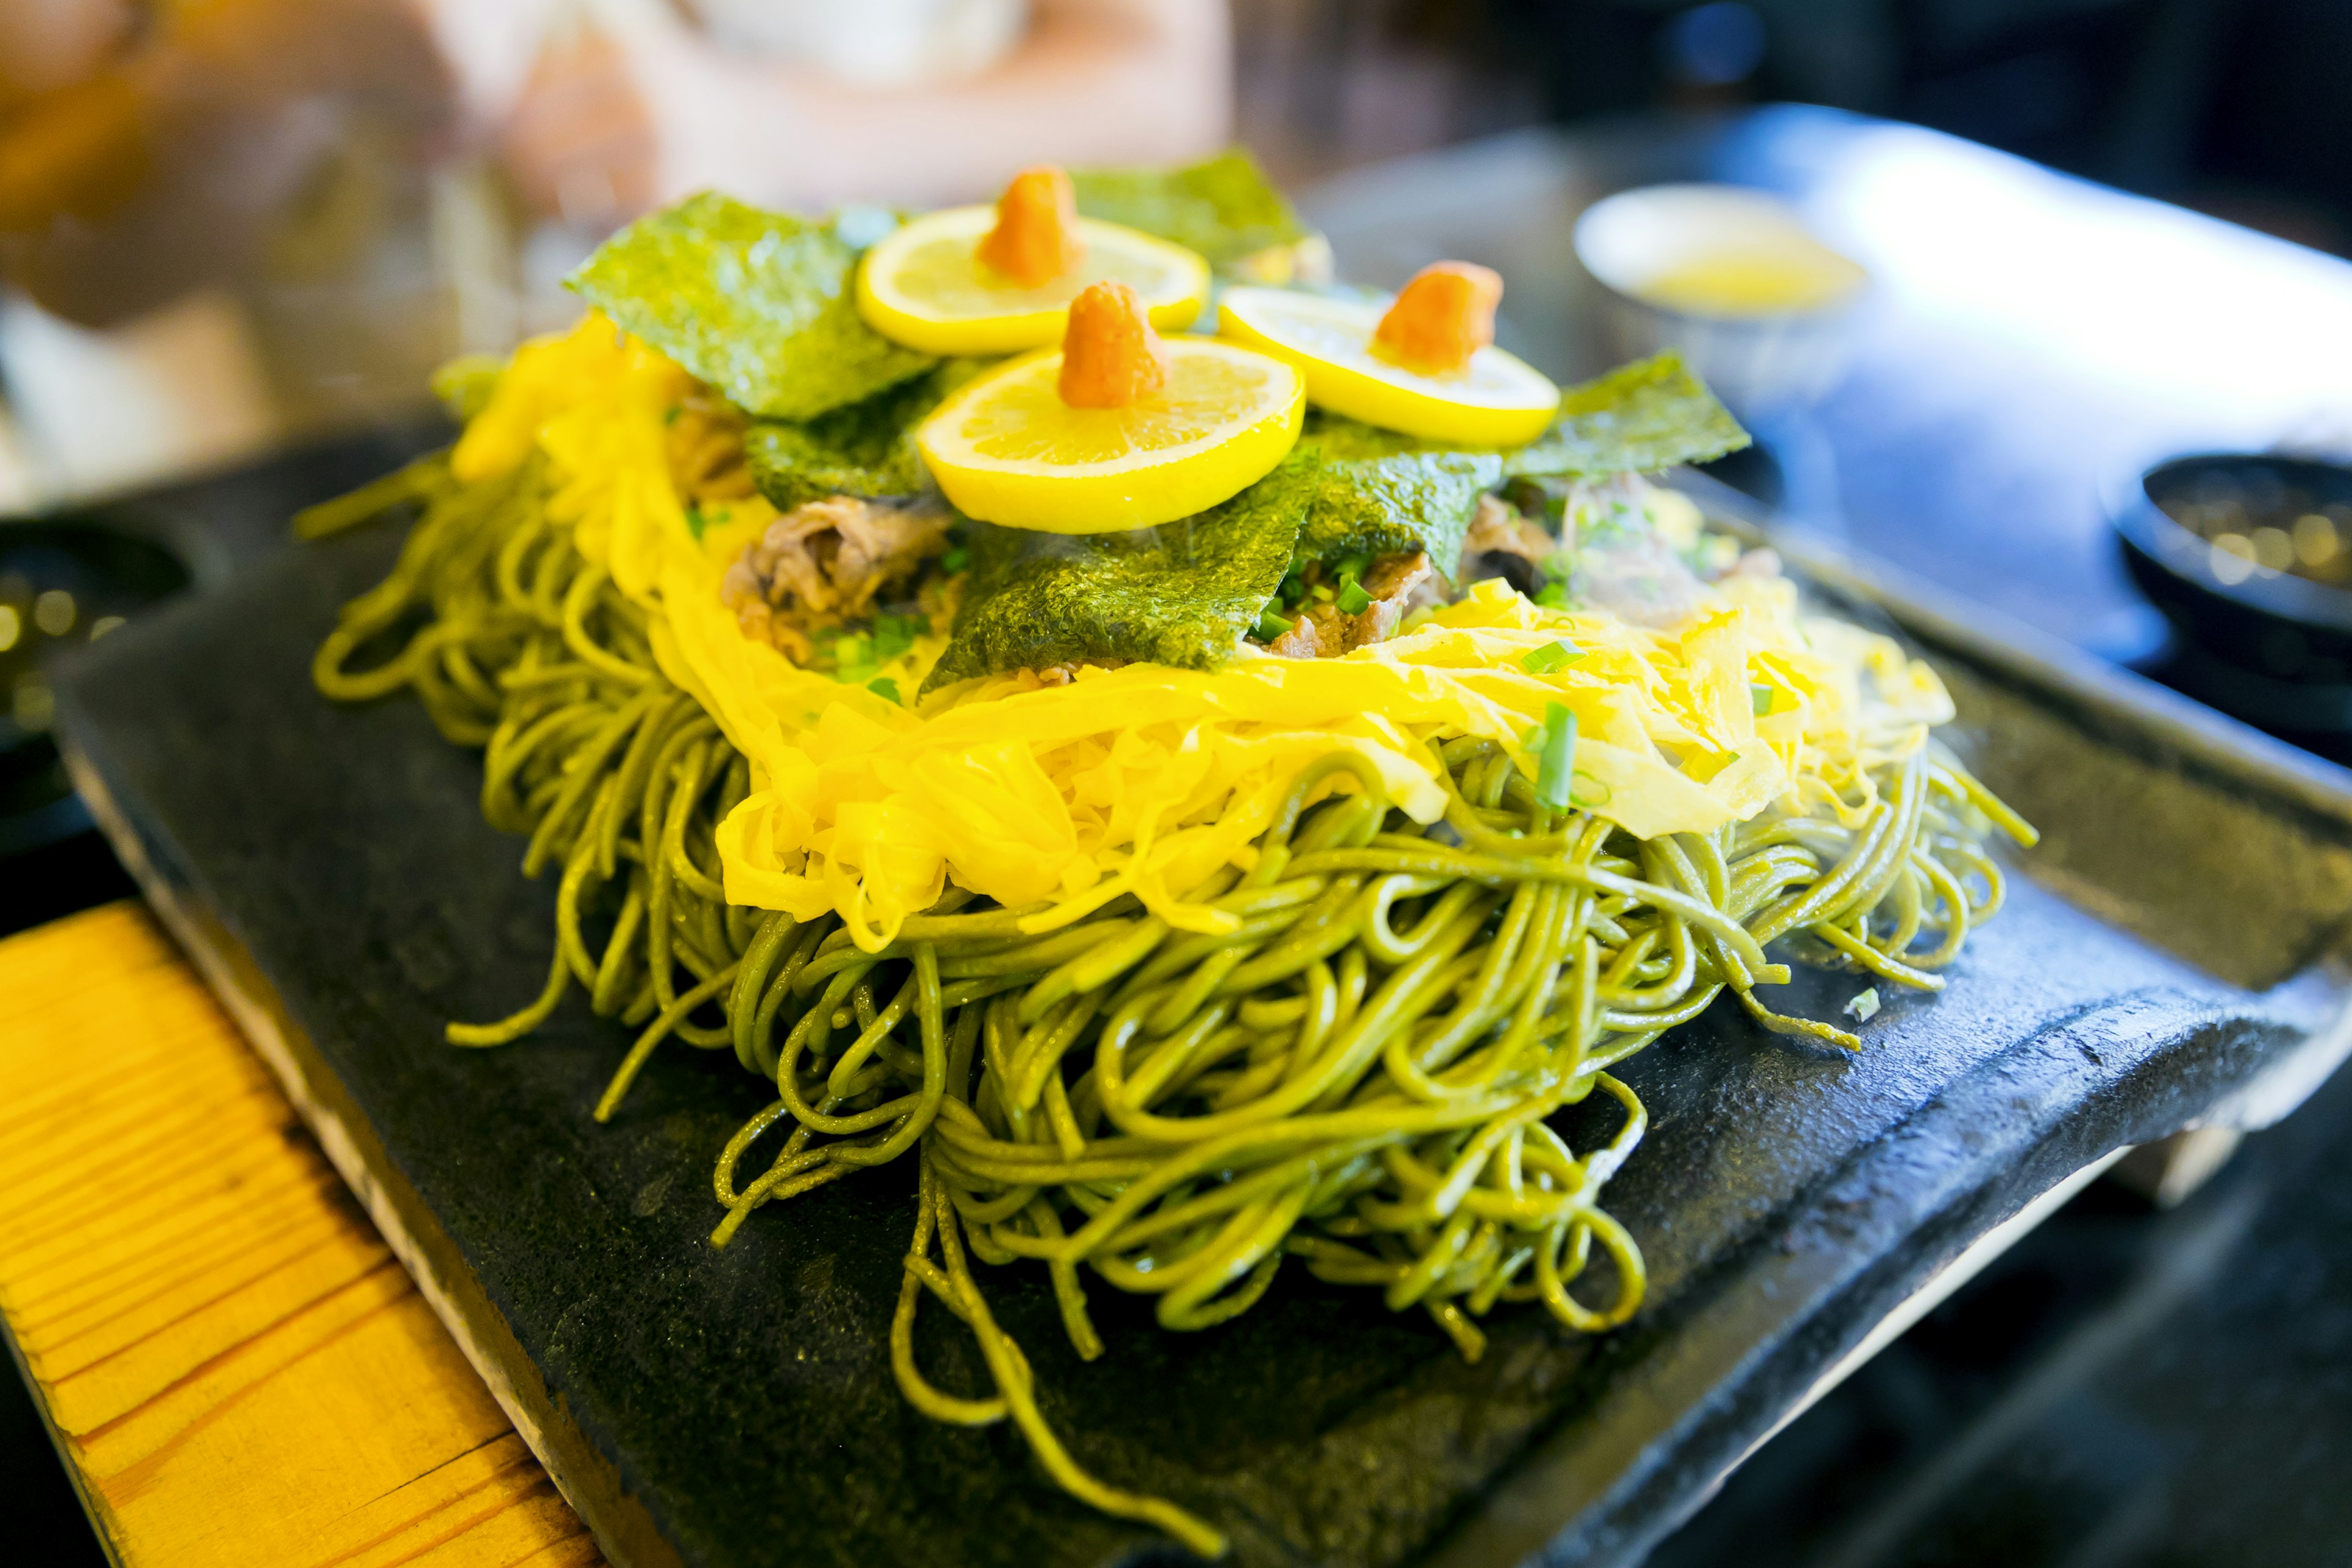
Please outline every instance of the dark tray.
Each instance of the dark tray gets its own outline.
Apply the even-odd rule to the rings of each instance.
[[[1957,693],[1981,772],[2046,832],[2000,919],[1975,937],[1941,999],[1893,998],[1857,1059],[1763,1034],[1721,1006],[1627,1065],[1654,1126],[1608,1195],[1650,1258],[1650,1300],[1632,1326],[1598,1341],[1566,1333],[1538,1309],[1497,1310],[1486,1360],[1466,1366],[1426,1321],[1289,1270],[1256,1309],[1205,1334],[1165,1334],[1135,1300],[1095,1293],[1109,1355],[1087,1366],[1067,1351],[1042,1269],[985,1270],[982,1287],[1033,1359],[1045,1411],[1081,1460],[1111,1482],[1169,1495],[1230,1531],[1242,1563],[1626,1563],[1675,1524],[1893,1312],[1992,1228],[2103,1154],[2200,1120],[2255,1126],[2290,1109],[2345,1053],[2336,952],[2352,900],[2352,775],[1916,587],[1895,591],[1788,545],[1828,590],[1884,609],[1934,656]],[[905,1407],[888,1372],[887,1339],[911,1214],[910,1172],[887,1168],[761,1213],[723,1253],[708,1246],[711,1154],[767,1094],[727,1057],[667,1047],[609,1127],[587,1116],[627,1037],[569,1006],[539,1038],[486,1053],[441,1045],[444,1020],[499,1016],[535,993],[544,974],[554,889],[520,877],[520,847],[480,822],[478,758],[442,743],[413,701],[338,710],[311,692],[307,666],[340,601],[377,579],[398,543],[383,531],[287,555],[94,647],[58,683],[71,764],[97,815],[467,1352],[615,1563],[1098,1564],[1182,1556],[1063,1497],[1009,1429],[950,1430]],[[926,1313],[917,1353],[944,1387],[978,1389],[984,1371],[959,1324]],[[1826,1016],[1858,987],[1853,976],[1803,974],[1781,1005]]]

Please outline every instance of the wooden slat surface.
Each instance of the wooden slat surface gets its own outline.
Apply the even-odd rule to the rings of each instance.
[[[142,906],[123,902],[0,942],[0,1312],[103,1532],[124,1564],[259,1568],[463,1568],[525,1563],[549,1568],[601,1563],[595,1547],[232,1026]]]

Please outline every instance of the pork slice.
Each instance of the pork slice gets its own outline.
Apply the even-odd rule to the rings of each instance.
[[[1672,628],[1698,608],[1705,588],[1688,564],[1664,542],[1647,532],[1596,540],[1579,552],[1572,586],[1583,602],[1611,611],[1628,623],[1655,629]]]
[[[1383,555],[1375,560],[1360,583],[1374,603],[1348,619],[1342,634],[1342,652],[1384,641],[1393,635],[1415,590],[1434,574],[1426,552]]]
[[[1301,613],[1296,616],[1287,631],[1268,645],[1269,651],[1278,657],[1288,658],[1313,658],[1322,656],[1321,641],[1316,622],[1310,615]]]
[[[882,592],[912,577],[924,559],[944,549],[951,515],[935,500],[903,506],[842,495],[806,503],[778,518],[728,570],[720,584],[720,602],[736,612],[746,636],[772,643],[803,659],[812,646],[808,633],[868,614]]]
[[[1545,561],[1559,550],[1559,542],[1537,523],[1530,521],[1495,494],[1482,496],[1465,540],[1464,554],[1508,553],[1537,563]]]
[[[1123,667],[1129,661],[1115,658],[1086,658],[1046,666],[1024,669],[1021,673],[1040,688],[1058,688],[1073,683],[1082,669],[1088,668],[1116,669]]]

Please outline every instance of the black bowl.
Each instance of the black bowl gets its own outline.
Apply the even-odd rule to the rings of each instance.
[[[89,817],[72,789],[49,731],[51,713],[45,668],[47,658],[105,635],[127,617],[185,588],[190,575],[177,555],[157,542],[96,522],[71,519],[0,520],[0,858],[14,856],[62,840],[89,827]]]
[[[2185,692],[2249,722],[2290,735],[2352,736],[2352,591],[2275,566],[2256,564],[2177,521],[2167,511],[2216,494],[2227,498],[2248,530],[2275,527],[2291,535],[2298,515],[2331,519],[2326,538],[2335,539],[2335,516],[2344,519],[2338,548],[2352,563],[2352,467],[2263,453],[2184,456],[2148,468],[2110,498],[2109,510],[2129,574],[2174,626],[2179,646],[2158,676]]]

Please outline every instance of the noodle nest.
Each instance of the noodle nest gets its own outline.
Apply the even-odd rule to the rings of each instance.
[[[558,871],[556,943],[543,993],[507,1020],[449,1027],[457,1046],[497,1047],[531,1033],[576,986],[594,1012],[637,1029],[594,1114],[607,1120],[663,1042],[728,1052],[775,1091],[719,1152],[713,1178],[722,1245],[759,1209],[897,1159],[917,1163],[919,1199],[889,1347],[904,1396],[943,1423],[1014,1423],[1055,1481],[1100,1510],[1153,1524],[1205,1556],[1223,1550],[1217,1530],[1174,1502],[1119,1489],[1083,1469],[1043,1419],[1024,1352],[995,1323],[972,1264],[1043,1263],[1078,1354],[1100,1355],[1084,1276],[1150,1297],[1165,1328],[1202,1330],[1250,1309],[1290,1260],[1321,1281],[1378,1289],[1391,1310],[1419,1309],[1475,1361],[1498,1303],[1538,1303],[1569,1329],[1595,1333],[1627,1321],[1643,1298],[1642,1250],[1600,1199],[1647,1126],[1642,1100],[1611,1069],[1728,993],[1766,1029],[1858,1050],[1853,1034],[1769,1010],[1755,989],[1790,976],[1766,948],[1927,992],[2003,896],[1989,837],[2032,832],[1922,732],[1714,829],[1638,837],[1595,809],[1543,805],[1516,748],[1490,736],[1433,734],[1422,742],[1440,809],[1406,812],[1361,750],[1339,748],[1286,775],[1247,847],[1185,891],[1181,922],[1129,886],[1074,910],[1045,900],[1008,907],[955,886],[883,933],[833,911],[730,903],[721,826],[764,782],[662,647],[663,616],[585,549],[548,453],[521,445],[503,468],[462,478],[441,454],[300,520],[313,538],[394,511],[415,520],[391,575],[349,605],[315,661],[319,689],[342,702],[412,691],[450,742],[484,749],[482,807],[491,824],[525,838],[524,872]],[[690,416],[670,439],[672,480],[689,500],[748,496],[724,424]],[[916,1363],[913,1323],[927,1296],[970,1327],[993,1387],[949,1393]],[[1613,1109],[1606,1141],[1574,1147],[1550,1118],[1596,1095]]]

